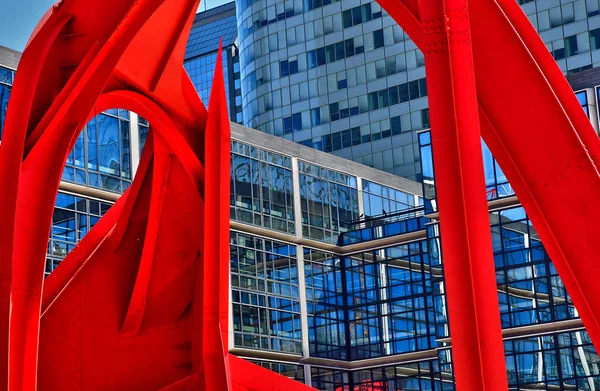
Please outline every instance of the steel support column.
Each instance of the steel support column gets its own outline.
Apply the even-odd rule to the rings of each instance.
[[[507,390],[507,383],[494,267],[485,188],[477,101],[467,0],[420,0],[423,31],[423,51],[425,56],[431,120],[433,150],[442,239],[454,367],[458,390]]]

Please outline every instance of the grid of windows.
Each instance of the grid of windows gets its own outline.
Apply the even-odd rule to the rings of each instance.
[[[354,388],[350,388],[350,376],[349,372],[345,371],[328,368],[324,368],[315,366],[311,366],[312,387],[324,391],[341,391],[354,390]]]
[[[521,207],[514,207],[490,213],[491,229],[502,327],[509,328],[578,318],[578,314],[558,274],[541,243],[535,229]],[[443,280],[443,276],[440,271],[439,276],[434,275],[433,286],[437,334],[438,338],[450,337],[449,332]],[[441,267],[439,260],[439,229],[437,225],[428,227],[431,263]]]
[[[600,386],[600,359],[593,346],[590,337],[584,330],[523,338],[504,342],[505,350],[509,387],[522,390],[528,389],[567,390],[584,390],[588,391],[597,390]]]
[[[482,140],[482,147],[485,179],[486,185],[486,192],[488,200],[496,199],[511,196],[515,194],[513,189],[497,162],[493,157],[487,145]]]
[[[299,160],[301,209],[302,213],[303,237],[337,244],[338,234],[347,230],[350,223],[358,218],[358,194],[356,178],[352,176],[304,162]]]
[[[361,6],[359,6],[343,11],[342,16],[343,23],[343,27],[346,28],[364,23],[374,19],[381,18],[382,16],[382,11],[372,12],[372,6],[370,2]]]
[[[367,95],[361,96],[347,100],[331,103],[329,105],[329,117],[331,122],[342,120],[346,118],[404,103],[410,100],[422,98],[427,96],[426,80],[424,78],[399,85],[372,92]],[[417,118],[411,126],[410,121],[410,116],[406,115],[391,118],[395,134],[399,134],[403,131],[414,129],[419,129],[429,126],[428,108],[420,111],[420,118]],[[373,135],[373,141],[378,139]],[[408,119],[408,123],[401,123]],[[391,129],[387,136],[391,136]],[[380,138],[384,138],[382,133]]]
[[[59,192],[56,199],[49,242],[46,267],[45,271],[46,275],[50,274],[74,247],[80,241],[108,210],[112,205],[110,203]]]
[[[492,200],[516,195],[514,191],[496,160],[495,160],[486,144],[482,140],[482,151],[486,189],[487,199]],[[434,166],[430,131],[419,133],[419,141],[422,169],[424,194],[426,213],[430,213],[437,210],[435,198],[435,184],[433,168]]]
[[[523,208],[517,207],[490,213],[492,238],[501,315],[502,327],[514,327],[570,319],[578,317],[577,313],[556,270],[552,264],[531,222],[527,217]]]
[[[427,245],[424,241],[379,250],[372,253],[366,253],[345,259],[345,268],[346,290],[344,294],[348,308],[349,337],[350,341],[350,359],[355,360],[429,349],[435,346],[430,275],[425,269]]]
[[[230,115],[230,120],[240,123],[242,122],[240,72],[236,45],[237,31],[237,26],[234,1],[215,8],[197,14],[193,24],[187,43],[184,66],[204,104],[208,106],[213,77],[215,69],[217,52],[222,38],[223,51],[222,63],[228,107]]]
[[[124,110],[114,109],[98,115],[92,119],[79,135],[75,143],[73,150],[69,153],[62,176],[63,180],[106,190],[117,193],[122,193],[128,188],[132,181],[129,112]]]
[[[411,194],[385,186],[376,183],[363,178],[362,183],[364,210],[365,217],[369,217],[389,214],[406,210],[411,209],[415,207],[415,196]]]
[[[188,39],[186,50],[186,59],[198,56],[217,49],[222,38],[224,48],[230,45],[235,41],[237,34],[235,8],[235,3],[232,2],[205,12],[197,14]]]
[[[453,381],[451,374],[441,372],[437,361],[432,360],[413,363],[399,363],[393,366],[381,367],[350,372],[311,366],[312,386],[320,390],[329,391],[392,391],[415,390],[429,391],[454,390]]]
[[[329,254],[309,249],[304,251],[307,306],[309,319],[309,340],[311,356],[348,360],[357,360],[429,349],[436,347],[431,281],[427,243],[423,241],[386,248],[349,257],[338,258]]]
[[[419,133],[419,139],[421,163],[422,181],[423,186],[424,204],[426,213],[432,213],[437,210],[434,171],[433,156],[430,131],[428,131]]]
[[[587,92],[588,91],[585,90],[577,92],[576,91],[575,95],[579,102],[582,108],[586,114],[586,116],[590,117],[589,106],[589,104],[587,96]]]
[[[444,380],[440,373],[439,366],[436,361],[424,361],[416,363],[403,363],[395,366],[383,367],[352,372],[351,375],[354,387],[362,387],[358,389],[363,389],[377,391],[384,391],[419,390],[423,391],[430,390],[442,390],[442,384]]]
[[[347,58],[359,54],[364,53],[364,44],[361,36],[360,38],[352,38],[309,51],[307,53],[307,59],[308,69],[310,69]]]
[[[325,14],[305,12],[313,8],[301,0],[289,0],[269,4],[257,3],[251,8],[238,5],[238,19],[243,111],[246,125],[268,133],[287,138],[311,147],[331,152],[352,148],[340,153],[362,163],[414,179],[418,174],[418,151],[413,148],[414,140],[408,137],[397,137],[385,148],[375,151],[365,144],[392,137],[391,126],[378,130],[367,130],[358,138],[342,147],[342,137],[346,135],[335,122],[357,115],[356,125],[344,124],[348,130],[369,123],[379,123],[382,117],[381,113],[370,114],[367,92],[393,86],[407,79],[408,72],[418,70],[424,63],[423,55],[409,43],[405,34],[397,25],[388,23],[389,17],[375,1],[348,9],[331,12],[331,6]],[[403,133],[427,126],[426,102],[421,103],[406,101],[395,116],[402,116]],[[397,45],[379,56],[374,56],[369,53],[389,45]],[[293,114],[297,114],[302,125],[294,127]],[[424,73],[416,71],[410,78],[422,78]],[[297,71],[290,64],[297,59]],[[332,106],[328,105],[338,102],[338,107]]]
[[[138,117],[138,121],[139,141],[139,155],[141,156],[144,148],[149,130],[150,129],[149,122],[145,119],[141,117]]]
[[[267,369],[280,374],[286,377],[297,381],[303,383],[305,382],[304,366],[290,363],[279,362],[273,361],[267,361],[247,360],[253,363],[261,366]]]
[[[231,166],[231,219],[250,224],[258,225],[275,230],[295,234],[293,199],[294,192],[291,165],[291,157],[263,150],[253,146],[236,141],[232,141]]]
[[[410,178],[421,179],[418,165],[419,149],[403,148],[416,144],[417,139],[397,138],[390,143],[378,142],[394,132],[394,127],[382,128],[381,135],[368,140],[365,136],[379,132],[361,130],[361,138],[354,138],[346,132],[368,123],[374,123],[388,117],[393,113],[370,113],[374,107],[385,107],[400,99],[401,91],[378,95],[381,91],[408,79],[424,77],[423,56],[401,30],[389,25],[389,16],[374,2],[337,8],[329,7],[326,13],[307,13],[313,6],[305,7],[306,1],[290,0],[267,4],[257,3],[251,10],[238,6],[239,28],[249,33],[242,33],[240,43],[243,92],[242,101],[247,125],[278,136],[283,136],[308,146],[352,158],[353,160]],[[579,72],[600,64],[600,56],[596,53],[598,46],[598,0],[567,0],[552,5],[544,0],[521,0],[520,4],[565,73]],[[429,127],[427,103],[412,99],[393,109],[403,116],[402,133]],[[285,82],[280,82],[279,62],[291,55],[298,57],[298,73]],[[292,112],[302,114],[303,126],[301,131],[284,133],[283,118],[291,116]],[[382,45],[387,49],[381,56],[370,55],[371,51]],[[319,110],[318,121],[313,121],[311,110]],[[344,120],[348,122],[338,127],[335,122]],[[370,100],[367,91],[376,91],[377,97],[372,94]],[[346,119],[354,116],[358,118],[351,122]],[[385,152],[385,163],[379,156]],[[372,149],[367,143],[377,145]]]
[[[235,346],[264,350],[279,351],[294,354],[302,354],[301,328],[296,247],[285,243],[268,240],[232,231],[231,236],[231,282],[232,288],[234,336]]]
[[[183,64],[186,70],[203,103],[208,107],[210,94],[215,71],[217,52],[214,52],[209,54],[203,55],[187,61]],[[228,64],[228,50],[223,50],[222,55],[223,74],[225,82],[225,92],[227,97],[230,97],[229,72],[230,72]],[[227,99],[228,108],[231,113],[230,103],[230,99]]]
[[[343,272],[340,258],[327,253],[307,248],[304,248],[304,269],[306,289],[308,324],[309,350],[311,356],[345,360],[349,358],[346,348],[346,335],[345,308],[343,294]]]

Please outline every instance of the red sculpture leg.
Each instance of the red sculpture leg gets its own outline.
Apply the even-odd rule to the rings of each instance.
[[[221,69],[217,74],[210,115],[206,112],[182,66],[187,37],[199,1],[195,0],[108,0],[65,0],[45,16],[24,54],[13,90],[0,157],[2,180],[11,190],[0,193],[2,215],[12,223],[0,225],[0,271],[4,277],[0,318],[6,316],[6,340],[0,340],[0,358],[7,363],[0,371],[3,387],[12,390],[119,389],[232,389],[227,340],[229,283],[228,279],[229,131]],[[45,282],[43,278],[48,231],[63,164],[80,130],[94,113],[114,107],[129,109],[148,119],[152,127],[134,184]],[[268,385],[270,372],[264,379]]]
[[[229,263],[225,261],[229,259],[229,204],[222,201],[230,196],[230,142],[229,122],[223,75],[221,49],[221,45],[217,57],[213,86],[210,97],[209,114],[205,136],[205,149],[206,185],[204,191],[206,204],[214,206],[206,209],[203,227],[205,245],[204,249],[201,279],[205,283],[196,287],[202,291],[197,291],[196,301],[203,305],[194,307],[196,318],[202,320],[202,327],[201,342],[194,344],[197,350],[194,354],[194,367],[199,369],[202,364],[204,372],[204,390],[220,389],[231,391],[232,387],[226,366],[229,314]]]
[[[597,200],[600,193],[600,141],[560,69],[519,5],[511,0],[484,0],[470,2],[470,23],[482,136],[514,189],[551,258],[575,305],[597,350],[600,350],[600,273],[595,264],[600,257],[600,249],[596,239],[600,234],[600,226],[595,223],[600,217],[600,204]],[[380,0],[380,3],[405,30],[417,45],[425,51],[422,29],[417,27],[423,24],[421,12],[413,0]],[[429,100],[435,99],[430,89]]]
[[[423,28],[423,51],[425,55],[432,129],[431,134],[435,166],[437,197],[439,207],[446,293],[448,305],[454,369],[458,390],[491,390],[504,391],[508,388],[502,337],[485,187],[474,71],[471,51],[469,17],[466,0],[424,0],[420,2]]]

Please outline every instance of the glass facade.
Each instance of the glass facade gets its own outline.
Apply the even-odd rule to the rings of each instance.
[[[232,139],[232,169],[231,220],[243,224],[232,229],[230,239],[232,349],[241,355],[249,354],[256,363],[321,390],[454,390],[449,330],[438,224],[423,215],[420,195],[382,184],[376,175],[364,178],[343,173],[335,169]],[[521,207],[517,204],[490,212],[490,217],[502,327],[517,333],[505,341],[507,373],[511,389],[595,390],[600,384],[599,359],[583,326],[570,323],[563,326],[560,321],[578,322],[578,315],[532,224]],[[61,192],[57,199],[49,245],[47,273],[51,271],[110,207],[111,203]],[[497,189],[508,185],[490,154],[486,169],[489,188]],[[337,241],[341,251],[326,250],[332,243],[329,238],[351,234],[352,230],[376,232],[369,240],[355,234],[352,242]],[[311,224],[310,215],[316,215],[317,205],[321,217],[330,216],[326,235],[304,236],[305,229],[325,230],[324,225]],[[399,239],[402,243],[382,245],[373,240],[408,233],[422,233],[421,239]],[[341,362],[372,360],[367,369],[346,370]],[[393,231],[394,223],[418,221],[407,231]],[[419,134],[423,150],[430,146],[428,133]],[[556,324],[551,331],[534,332],[537,325]],[[364,246],[349,254],[343,252],[345,244]],[[424,203],[434,210],[435,200],[426,195]],[[488,198],[506,197],[513,193],[507,191]],[[534,331],[518,332],[522,326],[534,327]],[[260,235],[243,226],[261,228]],[[423,161],[423,167],[433,167],[433,161]],[[298,233],[293,227],[301,223],[303,231]],[[389,357],[393,357],[394,365],[384,362]]]
[[[298,161],[299,170],[302,219],[302,231],[303,237],[333,243],[337,243],[339,233],[347,231],[350,223],[359,217],[357,181],[356,177],[302,161]]]
[[[130,186],[133,176],[132,172],[129,111],[114,109],[98,115],[92,119],[79,135],[73,149],[69,155],[62,176],[62,180],[97,188],[117,193],[122,193]]]
[[[0,140],[2,137],[2,132],[8,106],[8,102],[14,77],[15,72],[12,70],[6,68],[0,67]]]
[[[243,112],[245,125],[327,152],[402,176],[421,181],[425,179],[420,167],[418,142],[415,131],[430,128],[423,54],[375,1],[357,2],[328,0],[280,0],[269,2],[257,0],[237,1]],[[521,6],[565,74],[572,74],[600,65],[600,16],[598,0],[519,0]],[[492,193],[503,189],[489,189]]]
[[[419,177],[418,151],[413,130],[427,128],[429,120],[423,56],[405,34],[375,2],[360,4],[327,0],[294,0],[267,3],[262,1],[237,1],[237,7],[243,108],[245,125],[378,168],[414,179]]]
[[[68,156],[62,176],[62,180],[82,185],[101,189],[116,193],[123,193],[130,185],[133,177],[131,155],[131,145],[130,112],[119,109],[112,109],[98,115],[89,122],[79,135],[72,150]],[[9,69],[0,67],[0,139],[2,134],[12,84],[15,72]]]
[[[285,243],[267,240],[238,232],[231,232],[231,275],[233,318],[235,346],[297,354],[302,354],[302,343],[297,262],[296,247]]]
[[[236,41],[237,37],[237,31],[235,11],[235,3],[233,2],[197,14],[188,40],[184,62],[184,66],[202,101],[208,107],[213,78],[216,64],[218,47],[221,37],[223,44],[222,61],[228,107],[231,121],[242,123],[241,90],[239,59]]]
[[[268,151],[236,141],[232,141],[231,168],[231,186],[232,190],[231,205],[231,219],[288,233],[295,234],[295,229],[293,197],[294,196],[292,172],[292,161],[291,157]]]
[[[520,387],[517,389],[580,390],[597,390],[600,386],[600,359],[591,342],[589,335],[584,331],[574,331],[522,338],[505,342],[505,349],[509,387]]]
[[[52,222],[47,256],[46,271],[46,275],[50,274],[75,246],[90,230],[108,210],[112,205],[111,203],[67,193],[59,192],[56,199]]]

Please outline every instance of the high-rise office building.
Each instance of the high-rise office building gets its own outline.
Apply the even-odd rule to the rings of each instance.
[[[428,128],[427,89],[425,81],[424,58],[407,36],[376,2],[317,0],[295,0],[271,2],[244,0],[237,2],[237,7],[244,122],[247,126],[402,176],[419,180],[418,148],[415,130]]]
[[[237,5],[244,125],[409,178],[421,180],[416,131],[430,127],[423,55],[389,15],[374,1],[299,0],[273,1],[239,0]],[[599,4],[597,0],[518,0],[524,10],[564,72],[574,73],[600,65],[600,25]]]
[[[190,77],[204,104],[208,105],[220,39],[222,38],[223,47],[222,60],[228,109],[230,114],[230,120],[242,124],[241,93],[239,59],[237,44],[237,28],[235,10],[235,1],[215,8],[197,14],[192,27],[186,50],[184,65]]]

